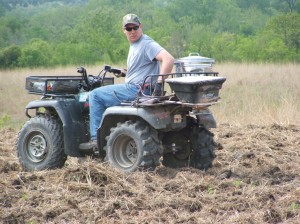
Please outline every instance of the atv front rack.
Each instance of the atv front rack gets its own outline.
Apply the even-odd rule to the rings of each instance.
[[[30,76],[26,78],[26,88],[30,94],[46,95],[59,94],[75,94],[79,92],[79,86],[82,84],[83,80],[81,76]]]
[[[83,85],[84,81],[82,76],[30,76],[26,77],[26,90],[27,90],[29,94],[33,94],[42,95],[47,97],[56,96],[72,96],[78,93]],[[112,77],[105,77],[103,80],[103,85],[109,85],[114,84],[114,78]]]

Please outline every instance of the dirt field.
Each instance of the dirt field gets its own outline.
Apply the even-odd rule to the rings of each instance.
[[[68,159],[65,168],[58,170],[35,172],[22,172],[18,163],[14,146],[17,135],[16,131],[9,129],[2,129],[0,135],[0,223],[160,223],[268,223],[300,223],[300,127],[275,125],[261,126],[233,126],[222,124],[214,131],[216,140],[220,145],[213,167],[205,172],[189,168],[178,170],[160,166],[153,172],[147,172],[127,174],[114,170],[106,164],[90,160],[79,163],[74,158]]]
[[[127,174],[114,170],[105,163],[90,159],[80,163],[74,158],[69,158],[64,168],[59,170],[35,172],[22,172],[16,156],[15,147],[17,133],[25,118],[24,109],[28,102],[37,97],[26,93],[23,82],[28,74],[33,75],[74,74],[74,67],[70,68],[0,71],[0,128],[0,141],[0,224],[73,223],[139,223],[148,224],[157,223],[208,224],[212,223],[237,224],[284,223],[293,224],[300,223],[300,107],[299,99],[300,93],[299,65],[295,64],[218,64],[217,71],[227,79],[221,92],[222,103],[211,108],[219,125],[217,129],[213,130],[216,140],[220,145],[213,167],[206,172],[193,169],[172,169],[161,166],[153,172],[143,172]],[[15,89],[20,92],[16,100]],[[100,69],[96,65],[95,72]]]

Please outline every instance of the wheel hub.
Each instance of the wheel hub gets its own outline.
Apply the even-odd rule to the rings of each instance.
[[[27,151],[28,158],[33,162],[40,162],[44,159],[47,152],[47,144],[45,139],[43,135],[41,134],[34,134],[28,142]]]
[[[136,143],[132,140],[128,142],[125,152],[128,159],[128,160],[132,162],[132,164],[136,161],[137,155],[137,150]]]
[[[131,167],[136,161],[137,159],[137,146],[134,140],[131,138],[127,136],[121,136],[116,143],[115,147],[114,156],[113,156],[115,161],[120,167],[127,168]]]
[[[183,133],[179,132],[180,133],[171,134],[173,135],[167,137],[167,140],[163,143],[166,145],[167,145],[170,150],[168,153],[172,153],[174,157],[175,157],[179,160],[185,160],[189,157],[192,152],[191,143],[189,137],[187,136]]]

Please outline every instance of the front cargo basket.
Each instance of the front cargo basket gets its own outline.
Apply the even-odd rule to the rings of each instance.
[[[82,76],[30,76],[26,77],[26,89],[30,94],[34,94],[50,96],[55,95],[68,95],[77,94],[82,86],[84,81]],[[114,78],[112,77],[105,77],[103,81],[102,85],[109,85],[114,84]]]
[[[79,88],[83,80],[81,76],[28,76],[30,77],[26,77],[26,89],[29,93],[34,94],[46,95],[49,94],[75,94],[79,92]]]

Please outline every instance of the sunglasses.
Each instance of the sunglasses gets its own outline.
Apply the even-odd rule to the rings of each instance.
[[[139,26],[135,26],[133,27],[125,27],[125,30],[129,32],[131,32],[133,30],[138,30],[139,28]]]

